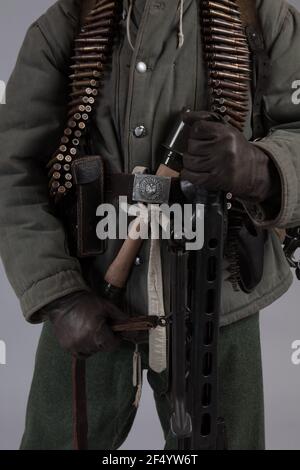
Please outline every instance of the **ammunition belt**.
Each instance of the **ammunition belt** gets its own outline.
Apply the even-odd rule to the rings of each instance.
[[[232,125],[243,132],[249,108],[249,86],[251,79],[251,66],[250,53],[246,34],[244,24],[241,18],[241,12],[237,0],[222,0],[208,1],[206,0],[201,2],[200,14],[202,25],[202,33],[205,56],[207,63],[208,75],[211,98],[211,110],[220,114]]]
[[[210,94],[210,107],[212,111],[222,115],[225,120],[243,133],[248,114],[249,106],[250,85],[252,76],[250,51],[239,0],[216,0],[212,1],[204,0],[200,3],[200,21],[202,25],[202,36],[205,59],[207,63],[208,79]],[[245,213],[237,203],[232,199],[232,195],[228,195],[230,199],[228,217],[227,239],[225,252],[229,262],[229,278],[235,290],[239,290],[240,278],[240,268],[237,235],[243,224]]]
[[[78,155],[81,142],[89,123],[91,114],[95,106],[105,73],[108,69],[112,54],[112,50],[117,30],[117,26],[121,18],[121,2],[117,0],[98,0],[93,8],[86,17],[78,35],[75,39],[74,55],[72,59],[70,82],[71,89],[68,110],[68,122],[61,140],[60,145],[48,164],[50,194],[57,201],[73,187],[71,167],[71,163]]]

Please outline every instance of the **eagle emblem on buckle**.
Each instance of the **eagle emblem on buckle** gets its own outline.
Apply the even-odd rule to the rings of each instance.
[[[171,184],[171,178],[152,175],[137,174],[135,177],[133,191],[133,200],[139,202],[154,203],[158,204],[167,203],[169,199],[170,188]]]

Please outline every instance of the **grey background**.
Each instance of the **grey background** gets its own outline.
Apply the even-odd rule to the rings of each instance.
[[[299,290],[300,284],[295,283],[285,296],[263,312],[261,316],[261,323],[265,390],[267,449],[300,450],[300,408],[299,404],[300,384],[300,366],[291,365],[291,345],[294,340],[300,339]],[[24,425],[26,402],[32,376],[35,351],[41,327],[26,324],[22,317],[18,303],[0,264],[0,340],[6,341],[7,351],[7,366],[0,365],[0,450],[18,449]],[[31,22],[55,2],[51,0],[0,0],[0,80],[7,81],[13,67],[26,30]],[[151,392],[145,380],[141,405],[133,428],[122,449],[160,449],[163,445],[163,439],[155,409]],[[300,8],[300,0],[293,0],[292,3]]]

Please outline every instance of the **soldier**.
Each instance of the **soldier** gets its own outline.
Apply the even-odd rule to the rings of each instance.
[[[92,121],[89,136],[92,155],[101,155],[110,173],[131,173],[135,166],[142,165],[154,173],[159,163],[158,150],[177,116],[186,105],[195,111],[184,118],[190,127],[188,146],[184,155],[183,178],[202,185],[208,189],[229,191],[242,200],[256,226],[267,229],[262,280],[251,292],[235,291],[230,283],[228,271],[224,270],[219,369],[220,383],[219,400],[220,414],[226,419],[229,449],[264,449],[264,414],[259,325],[259,311],[283,295],[292,283],[292,276],[274,228],[296,226],[300,221],[299,186],[300,110],[291,101],[291,85],[300,75],[298,52],[300,37],[300,17],[297,11],[282,0],[256,0],[255,4],[271,66],[269,81],[256,97],[255,114],[262,112],[264,131],[259,141],[249,142],[254,133],[250,107],[244,134],[223,122],[213,122],[207,110],[208,85],[200,43],[199,0],[174,1],[124,0],[118,40],[113,52],[111,73],[103,81],[101,96]],[[89,449],[118,449],[126,438],[136,415],[136,388],[132,386],[132,358],[139,338],[129,341],[113,333],[108,320],[126,320],[129,313],[144,314],[147,309],[147,288],[148,244],[143,246],[129,279],[126,291],[126,313],[99,295],[101,280],[117,251],[118,242],[109,241],[105,254],[81,262],[71,254],[66,244],[64,227],[49,201],[46,165],[58,146],[67,121],[68,77],[74,37],[78,27],[82,0],[59,0],[29,29],[7,88],[7,105],[0,110],[0,174],[1,254],[9,279],[19,298],[26,320],[32,323],[45,322],[38,348],[34,375],[28,405],[25,431],[21,449],[72,449],[72,412],[71,353],[87,357],[87,373],[89,416]],[[154,371],[148,367],[148,344],[141,342],[142,368],[147,369],[168,450],[174,448],[174,440],[169,426],[171,409],[166,370]],[[226,7],[236,3],[223,0],[219,3]]]

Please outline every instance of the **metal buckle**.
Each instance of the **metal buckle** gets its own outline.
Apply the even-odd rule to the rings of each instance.
[[[137,174],[136,173],[133,187],[132,200],[138,202],[142,202],[150,204],[161,204],[168,203],[169,199],[171,184],[171,177],[167,177],[151,175]]]

